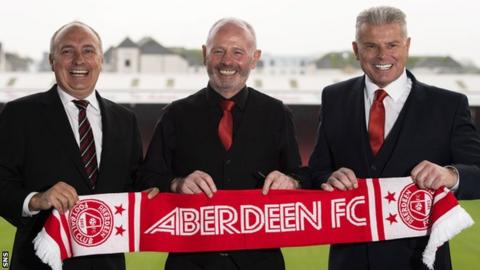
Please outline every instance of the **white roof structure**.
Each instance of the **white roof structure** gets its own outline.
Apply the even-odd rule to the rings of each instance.
[[[104,73],[100,75],[97,88],[103,96],[118,103],[129,104],[143,103],[148,104],[165,104],[177,99],[185,97],[206,86],[208,78],[206,74],[136,74]],[[325,86],[360,75],[361,71],[354,73],[347,73],[337,70],[322,70],[315,74],[303,75],[264,75],[252,73],[246,84],[281,100],[287,104],[313,105],[321,103],[321,91]],[[20,97],[38,92],[45,91],[55,83],[54,73],[48,72],[43,73],[0,73],[0,104]],[[480,106],[480,74],[444,74],[416,73],[417,79],[425,83],[467,94],[471,106]]]

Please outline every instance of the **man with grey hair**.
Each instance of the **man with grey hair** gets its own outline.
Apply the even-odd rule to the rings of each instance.
[[[82,22],[73,22],[63,26],[52,36],[50,62],[57,83],[48,91],[24,97],[6,104],[0,116],[0,215],[17,227],[11,265],[11,270],[51,269],[35,255],[32,241],[42,228],[53,207],[62,213],[72,208],[78,200],[78,195],[101,193],[126,192],[133,189],[136,173],[142,157],[142,152],[137,122],[132,112],[100,96],[95,87],[102,67],[103,59],[100,37],[92,28]],[[126,268],[123,254],[78,257],[65,260],[63,266],[64,270],[79,269],[117,270]]]
[[[262,188],[265,195],[271,189],[294,189],[300,187],[299,182],[287,175],[295,171],[301,165],[291,114],[282,102],[246,86],[250,71],[254,69],[261,53],[256,47],[255,35],[252,27],[244,21],[233,18],[228,18],[217,21],[209,32],[206,44],[203,48],[203,56],[209,78],[207,87],[188,97],[174,102],[165,108],[163,115],[157,126],[141,171],[141,176],[147,186],[158,186],[162,191],[189,194],[203,193],[211,198],[218,189],[249,189]],[[171,253],[168,257],[165,269],[170,269],[247,270],[284,269],[284,263],[280,248],[259,250],[210,252],[202,253]]]
[[[451,189],[459,199],[474,199],[480,197],[480,138],[472,121],[466,96],[419,82],[406,68],[410,39],[407,35],[405,15],[401,10],[391,7],[374,7],[359,13],[356,25],[356,39],[351,45],[365,75],[326,87],[322,94],[321,116],[316,145],[309,162],[314,187],[329,191],[354,189],[358,187],[357,178],[377,178],[410,176],[420,189],[437,189],[443,186]],[[331,245],[328,269],[340,270],[345,269],[426,269],[421,260],[428,237],[414,238],[370,243]],[[435,269],[451,269],[448,242],[436,252]],[[405,218],[397,212],[396,219]],[[395,201],[400,194],[393,194]]]

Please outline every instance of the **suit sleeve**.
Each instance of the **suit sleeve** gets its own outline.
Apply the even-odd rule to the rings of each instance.
[[[18,227],[22,219],[22,209],[24,200],[30,192],[24,188],[24,180],[21,173],[24,160],[24,155],[26,147],[25,142],[22,117],[18,111],[20,110],[14,106],[7,104],[0,116],[0,205],[0,215],[14,225]]]
[[[311,181],[311,186],[316,189],[320,188],[321,184],[325,182],[332,172],[332,168],[333,168],[331,151],[330,150],[326,132],[328,124],[328,106],[327,101],[325,97],[327,91],[324,90],[322,93],[322,103],[320,112],[319,123],[317,131],[317,137],[315,146],[313,151],[310,157],[308,167],[310,173]]]
[[[478,131],[472,122],[467,97],[462,95],[457,108],[454,124],[452,130],[451,153],[452,153],[453,165],[459,172],[460,180],[460,184],[456,194],[459,199],[480,199],[480,137]]]
[[[152,139],[148,148],[146,156],[140,170],[140,180],[143,188],[158,187],[163,192],[170,192],[170,183],[174,178],[172,166],[172,161],[173,149],[175,144],[174,127],[173,120],[169,108],[167,107],[156,126]]]

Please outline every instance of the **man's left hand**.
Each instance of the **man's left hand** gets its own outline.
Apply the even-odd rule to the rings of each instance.
[[[411,172],[411,176],[413,180],[418,187],[422,189],[432,189],[436,190],[442,186],[444,186],[450,189],[455,186],[458,180],[458,175],[452,170],[438,165],[429,161],[424,160],[417,165]]]
[[[300,187],[300,185],[298,181],[294,179],[289,176],[282,173],[278,171],[274,171],[270,173],[269,173],[265,179],[265,180],[262,191],[264,195],[267,195],[270,189],[296,189]]]

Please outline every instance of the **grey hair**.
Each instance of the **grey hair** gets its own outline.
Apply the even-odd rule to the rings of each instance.
[[[256,49],[257,42],[256,41],[256,36],[254,28],[247,22],[241,19],[231,17],[229,18],[223,18],[215,22],[209,31],[206,43],[207,46],[208,44],[211,39],[218,30],[221,27],[227,24],[233,24],[245,29],[251,34],[253,41],[254,49]]]
[[[99,42],[100,51],[103,52],[102,45],[102,41],[99,34],[91,27],[88,25],[82,22],[78,21],[75,21],[68,23],[59,28],[52,36],[50,42],[50,55],[54,55],[55,46],[55,42],[59,34],[65,29],[71,26],[79,26],[84,27],[90,30],[95,35]]]
[[[373,25],[398,24],[401,26],[404,36],[407,37],[407,31],[406,16],[404,12],[399,9],[394,7],[384,6],[379,6],[377,7],[373,7],[363,11],[357,16],[356,23],[356,41],[359,41],[360,35],[360,29],[363,24]]]

